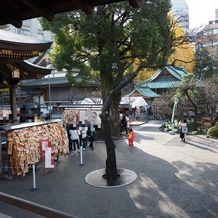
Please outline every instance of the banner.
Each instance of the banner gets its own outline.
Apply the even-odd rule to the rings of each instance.
[[[41,143],[42,154],[42,158],[45,162],[45,168],[54,168],[54,149],[52,145],[51,147],[51,142],[47,140],[42,140]]]

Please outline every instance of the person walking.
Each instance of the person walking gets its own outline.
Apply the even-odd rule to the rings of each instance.
[[[126,118],[127,128],[127,134],[130,128],[130,120],[127,114],[125,117]]]
[[[71,130],[69,131],[70,135],[70,139],[72,144],[72,146],[74,149],[73,148],[74,153],[77,153],[78,152],[80,148],[79,147],[79,139],[78,130]]]
[[[70,137],[69,129],[65,123],[64,122],[63,126],[65,134],[68,140],[68,148],[67,153],[69,154],[72,149],[72,143]]]
[[[130,128],[128,134],[128,142],[129,146],[133,146],[133,144],[135,136],[133,129]]]
[[[92,150],[94,150],[94,145],[93,147],[94,139],[94,131],[91,127],[89,130],[88,128],[87,134],[89,138],[90,144],[89,143],[89,148]]]
[[[127,133],[125,134],[128,134],[127,123],[126,119],[126,115],[124,113],[121,121],[121,131],[120,131],[122,134],[123,130]]]
[[[185,142],[186,141],[185,136],[187,132],[187,122],[188,121],[185,120],[181,121],[178,123],[180,136],[181,140],[181,142]]]
[[[82,146],[84,151],[85,151],[87,144],[87,131],[85,127],[83,127],[83,129],[81,131],[81,146]]]

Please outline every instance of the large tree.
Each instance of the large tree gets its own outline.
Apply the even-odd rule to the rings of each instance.
[[[96,7],[91,15],[86,15],[79,11],[77,11],[56,15],[53,22],[42,21],[44,29],[49,30],[55,33],[55,43],[53,47],[51,58],[54,66],[59,70],[63,68],[67,69],[68,73],[68,78],[72,79],[70,72],[75,68],[80,69],[84,77],[88,78],[86,72],[99,72],[101,83],[101,90],[103,101],[103,106],[101,115],[102,127],[107,152],[106,167],[106,179],[114,179],[118,178],[116,161],[115,146],[112,136],[118,131],[117,122],[118,109],[121,96],[121,90],[134,79],[141,70],[145,68],[159,68],[165,64],[174,44],[175,36],[172,31],[170,19],[168,15],[170,8],[170,0],[154,0],[152,1],[143,1],[139,8],[133,9],[126,2]]]
[[[194,61],[195,57],[194,53],[194,49],[191,43],[191,42],[187,41],[185,36],[187,35],[179,25],[175,25],[175,30],[176,38],[181,40],[182,41],[178,42],[178,46],[175,46],[174,48],[174,52],[170,56],[168,60],[168,63],[176,66],[184,68],[187,72],[192,73],[194,72]]]

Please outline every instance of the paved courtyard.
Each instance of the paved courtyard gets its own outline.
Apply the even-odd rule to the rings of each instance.
[[[85,177],[91,172],[105,167],[106,154],[104,142],[94,142],[95,151],[87,149],[83,154],[83,166],[79,165],[81,160],[79,154],[72,154],[65,157],[61,157],[61,161],[55,164],[55,169],[44,174],[43,166],[36,173],[36,179],[37,191],[29,191],[32,187],[32,174],[30,173],[24,177],[20,176],[10,180],[0,179],[0,191],[21,198],[37,203],[83,218],[143,218],[160,217],[191,218],[218,217],[218,140],[214,139],[209,139],[204,136],[187,136],[187,143],[180,142],[179,135],[171,135],[159,131],[159,127],[163,121],[151,121],[139,126],[132,126],[135,132],[136,138],[133,148],[128,147],[126,140],[116,141],[116,147],[117,167],[131,170],[135,172],[137,176],[136,180],[130,184],[125,186],[113,188],[101,188],[92,186],[85,181]],[[0,212],[16,218],[37,218],[41,216],[29,212],[0,202]]]

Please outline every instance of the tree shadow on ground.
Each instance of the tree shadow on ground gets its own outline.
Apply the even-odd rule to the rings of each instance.
[[[217,217],[218,213],[218,199],[217,195],[218,181],[218,165],[209,162],[205,164],[200,162],[198,162],[193,165],[188,164],[184,161],[177,161],[172,163],[148,154],[135,147],[130,149],[128,154],[126,150],[120,149],[119,151],[123,156],[118,155],[118,160],[124,156],[128,157],[127,164],[127,168],[133,169],[138,174],[138,178],[136,182],[134,182],[128,190],[131,197],[136,207],[140,210],[139,217],[143,217],[143,211],[144,213],[144,217],[148,216],[157,217]]]

